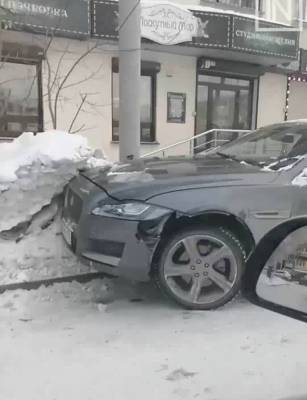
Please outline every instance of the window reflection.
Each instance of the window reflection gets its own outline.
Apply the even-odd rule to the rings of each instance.
[[[197,133],[201,133],[213,129],[228,129],[249,130],[251,126],[252,112],[252,106],[253,84],[251,80],[245,79],[241,79],[230,77],[225,77],[214,75],[198,74],[197,102],[197,116],[196,121]],[[225,135],[225,139],[233,140],[232,135]]]
[[[247,138],[243,138],[239,141],[230,144],[225,148],[225,152],[230,155],[243,159],[247,158],[251,161],[257,161],[264,165],[273,163],[275,161],[302,156],[306,153],[307,143],[306,131],[300,127],[296,128],[289,128],[286,123],[284,126],[276,125],[265,127],[256,131]],[[279,163],[277,168],[280,168]]]
[[[255,9],[257,4],[261,4],[261,0],[257,3],[256,0],[201,0],[201,4],[211,3],[215,3],[216,5],[225,6],[232,8],[237,8],[244,9],[246,8],[251,9]]]
[[[275,250],[267,262],[258,280],[256,290],[258,296],[262,299],[273,303],[279,305],[307,313],[307,242],[306,240],[307,228],[303,227],[293,232],[286,237]]]
[[[154,105],[153,100],[154,76],[150,75],[142,75],[141,80],[141,142],[150,142],[155,140],[154,133]],[[112,141],[119,141],[119,74],[113,71],[113,99],[112,106],[113,114],[112,118],[113,122],[113,126]]]
[[[37,65],[32,65],[22,64],[7,62],[0,62],[0,137],[18,137],[22,132],[27,131],[37,132],[39,129],[39,106]]]

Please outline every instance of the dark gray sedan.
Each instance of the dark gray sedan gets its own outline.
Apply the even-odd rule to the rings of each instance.
[[[81,173],[78,177],[72,180],[67,189],[63,214],[63,235],[70,247],[84,262],[113,276],[123,276],[133,280],[147,281],[152,277],[165,294],[185,307],[193,309],[212,309],[220,306],[231,300],[239,290],[247,259],[261,239],[277,226],[284,222],[307,213],[307,170],[305,178],[304,170],[307,166],[307,121],[298,121],[274,125],[263,128],[220,148],[213,153],[191,159],[142,160],[129,165],[117,166],[107,171],[98,169]]]

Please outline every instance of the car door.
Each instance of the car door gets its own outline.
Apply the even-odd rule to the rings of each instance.
[[[284,172],[287,176],[287,180],[289,184],[293,187],[294,192],[293,197],[293,204],[291,213],[292,217],[307,215],[307,158],[303,158],[292,168]]]

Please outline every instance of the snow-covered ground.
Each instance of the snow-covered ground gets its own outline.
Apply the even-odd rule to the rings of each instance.
[[[182,310],[162,299],[159,293],[150,284],[134,286],[118,281],[96,281],[85,285],[75,284],[62,284],[29,292],[8,292],[0,296],[0,400],[95,400],[99,399],[122,400],[171,400],[175,399],[230,400],[274,400],[301,397],[302,400],[307,398],[306,372],[307,368],[306,348],[307,344],[307,325],[249,304],[244,300],[239,300],[222,309],[212,312],[192,312]]]

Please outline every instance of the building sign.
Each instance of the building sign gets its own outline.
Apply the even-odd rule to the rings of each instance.
[[[292,31],[277,31],[268,32],[255,30],[255,24],[253,20],[247,18],[237,17],[233,17],[233,27],[232,48],[239,50],[249,52],[256,54],[272,56],[283,58],[289,58],[293,59],[298,57],[298,53],[299,33]],[[267,25],[274,26],[274,24],[262,22],[262,25]]]
[[[193,14],[198,17],[201,22],[202,29],[202,33],[193,39],[192,43],[189,45],[196,47],[223,48],[229,48],[230,44],[231,34],[231,16],[225,14],[193,11]]]
[[[119,13],[118,6],[118,2],[114,1],[94,0],[92,4],[93,4],[93,8],[92,13],[93,17],[92,24],[92,32],[93,36],[101,38],[110,39],[118,39]]]
[[[293,60],[298,58],[299,32],[280,31],[260,32],[255,30],[255,22],[254,18],[241,17],[226,13],[192,10],[187,12],[183,9],[169,4],[162,4],[154,6],[144,6],[141,20],[143,36],[147,40],[169,45],[177,44],[197,48],[227,49],[251,54],[282,58]],[[113,0],[93,0],[93,35],[100,38],[118,40],[118,2]],[[266,22],[260,24],[276,28],[281,25]]]
[[[159,4],[151,6],[143,6],[141,12],[141,31],[142,37],[163,45],[173,45],[185,42],[189,42],[201,33],[201,29],[204,31],[205,25],[202,29],[202,22],[189,11],[171,4]]]
[[[198,72],[206,74],[208,71],[212,72],[216,74],[230,74],[234,76],[244,77],[245,76],[250,79],[258,78],[265,72],[265,68],[261,65],[253,64],[245,62],[234,62],[229,60],[219,59],[211,59],[206,57],[202,57],[198,59]]]
[[[193,11],[186,11],[181,8],[167,4],[148,7],[143,7],[141,20],[142,32],[143,37],[161,44],[172,45],[180,43],[195,47],[205,47],[228,48],[230,44],[230,33],[231,19],[229,15],[224,15],[220,13],[213,13]],[[111,0],[93,0],[93,35],[97,37],[109,39],[118,39],[118,2]]]
[[[8,29],[19,30],[26,30],[35,33],[53,33],[60,36],[65,36],[80,37],[90,35],[89,10],[89,0],[68,0],[64,1],[60,0],[0,0],[0,5],[2,26],[4,26]]]

